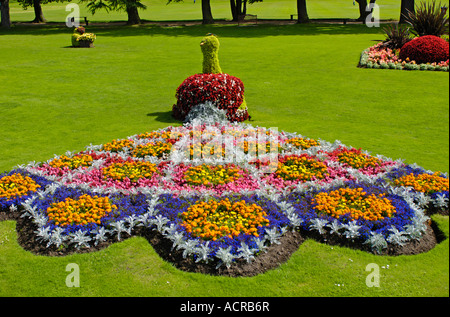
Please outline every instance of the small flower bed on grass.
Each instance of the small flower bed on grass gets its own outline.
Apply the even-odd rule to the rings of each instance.
[[[412,58],[402,56],[405,59],[402,59],[400,54],[401,49],[391,49],[384,46],[382,42],[368,48],[362,52],[359,63],[359,67],[365,68],[384,69],[409,70],[434,71],[442,71],[449,72],[448,45],[447,43],[447,59],[439,61],[431,60],[433,61],[426,61],[422,59],[418,62]]]
[[[429,212],[448,213],[449,188],[448,175],[426,171],[422,168],[344,145],[338,141],[332,143],[282,131],[278,132],[241,123],[219,123],[198,125],[194,123],[139,134],[98,145],[89,145],[84,151],[57,156],[45,162],[23,165],[0,175],[0,212],[3,219],[18,213],[29,227],[29,238],[43,250],[58,252],[83,252],[134,235],[156,233],[171,246],[169,251],[194,266],[208,265],[215,270],[228,270],[237,265],[248,265],[280,244],[283,238],[295,233],[347,245],[354,244],[367,251],[384,254],[402,254],[401,247],[414,246],[429,235]]]

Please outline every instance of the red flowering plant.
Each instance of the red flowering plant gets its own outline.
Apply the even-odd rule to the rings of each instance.
[[[244,86],[242,82],[239,78],[226,74],[197,74],[189,77],[177,88],[176,94],[177,102],[173,107],[173,116],[178,119],[183,120],[194,106],[207,102],[211,102],[219,109],[226,111],[227,119],[233,122],[241,122],[249,118],[248,112],[246,107],[242,107],[244,92]]]
[[[408,57],[410,61],[414,61],[418,64],[425,63],[437,63],[449,60],[449,43],[443,39],[436,36],[430,35],[418,37],[407,43],[402,47],[400,51],[399,56],[402,60],[407,60]]]

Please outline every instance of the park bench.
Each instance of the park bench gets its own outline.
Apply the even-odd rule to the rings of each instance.
[[[324,18],[320,19],[310,19],[310,21],[316,22],[341,22],[345,25],[351,19],[347,18]],[[298,16],[298,14],[291,14],[290,16],[290,20],[294,20],[294,16]]]
[[[84,18],[84,22],[87,27],[89,25],[89,21],[88,21],[87,17],[83,17]],[[72,23],[75,23],[75,17],[71,17],[70,20]],[[80,17],[76,19],[80,20],[78,21],[81,22],[82,18],[82,17]]]
[[[249,14],[243,14],[238,16],[238,25],[240,25],[240,23],[249,22],[255,22],[257,25],[257,15]]]

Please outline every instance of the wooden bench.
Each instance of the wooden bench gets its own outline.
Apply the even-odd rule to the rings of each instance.
[[[310,21],[315,22],[342,22],[345,26],[347,23],[347,22],[351,19],[347,18],[324,18],[320,19],[310,19]],[[291,22],[293,19],[294,21],[294,16],[298,16],[298,14],[291,14],[290,17]]]
[[[89,25],[89,21],[88,21],[87,17],[83,17],[84,19],[85,25],[87,26]],[[75,23],[75,17],[71,17],[70,21],[73,23]],[[77,19],[81,21],[81,19],[83,18],[80,17],[80,18]]]
[[[249,14],[241,14],[243,15],[239,15],[238,20],[238,25],[240,25],[240,23],[249,22],[255,22],[257,25],[257,15]]]

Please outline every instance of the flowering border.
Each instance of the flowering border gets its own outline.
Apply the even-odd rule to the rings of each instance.
[[[426,195],[404,186],[394,187],[391,181],[410,171],[428,172],[416,165],[406,165],[400,160],[395,160],[379,155],[375,156],[383,168],[363,170],[353,168],[334,159],[332,153],[342,149],[357,150],[336,140],[332,143],[319,139],[304,148],[294,146],[300,138],[309,139],[301,135],[280,131],[275,139],[280,144],[275,156],[304,155],[326,161],[328,166],[339,171],[336,176],[324,182],[314,180],[297,182],[289,187],[278,186],[273,181],[267,181],[267,174],[261,171],[249,153],[234,153],[235,164],[252,175],[252,181],[226,190],[209,190],[202,188],[176,188],[173,177],[182,164],[202,165],[206,161],[192,160],[186,154],[192,142],[191,133],[213,131],[232,147],[244,140],[257,140],[256,131],[269,136],[269,129],[241,123],[219,123],[198,125],[194,122],[178,127],[170,127],[126,138],[132,145],[113,152],[105,150],[104,145],[90,145],[80,153],[65,153],[65,157],[74,157],[81,153],[91,155],[93,160],[90,166],[72,169],[63,168],[59,171],[49,167],[49,162],[60,156],[43,163],[32,162],[0,176],[7,175],[19,170],[42,183],[42,188],[34,194],[3,203],[2,212],[12,211],[20,204],[22,216],[30,220],[36,228],[36,239],[45,247],[80,251],[91,249],[106,241],[113,242],[149,230],[158,232],[166,239],[186,258],[203,263],[214,262],[217,268],[223,265],[228,268],[237,261],[250,261],[271,246],[277,244],[286,232],[296,230],[325,237],[333,234],[343,241],[356,241],[368,247],[368,251],[379,253],[387,252],[390,245],[398,246],[421,239],[427,230],[429,219],[426,213],[448,210],[448,191]],[[259,239],[241,236],[236,239],[225,238],[218,242],[209,242],[193,237],[181,227],[177,215],[181,209],[176,204],[187,206],[198,200],[225,198],[237,199],[237,194],[240,199],[262,205],[269,211],[271,222],[269,228],[259,228]],[[358,186],[369,192],[384,192],[401,212],[377,227],[366,222],[320,216],[312,211],[310,201],[313,194],[343,187],[352,188]],[[101,224],[77,225],[62,227],[51,222],[46,211],[50,203],[69,197],[78,197],[82,194],[108,196],[120,210],[116,216],[102,219]],[[159,167],[158,181],[125,187],[114,184],[94,184],[86,181],[86,176],[113,162],[126,160],[137,162],[149,162]],[[167,156],[147,156],[142,158],[130,157],[133,147],[155,141],[171,142],[173,151]],[[223,157],[211,157],[206,164],[224,165]],[[270,154],[262,153],[256,161],[271,158]],[[448,179],[447,174],[440,174],[443,178]],[[364,154],[370,155],[369,152],[358,150]],[[293,143],[287,141],[295,139]]]
[[[423,64],[417,64],[413,61],[408,62],[399,60],[386,62],[382,62],[378,63],[378,61],[374,62],[370,60],[371,58],[370,54],[372,50],[376,49],[380,44],[380,43],[377,44],[362,51],[358,65],[358,67],[365,68],[384,69],[407,70],[433,71],[440,71],[449,72],[450,67],[447,60],[446,66],[438,63]]]

